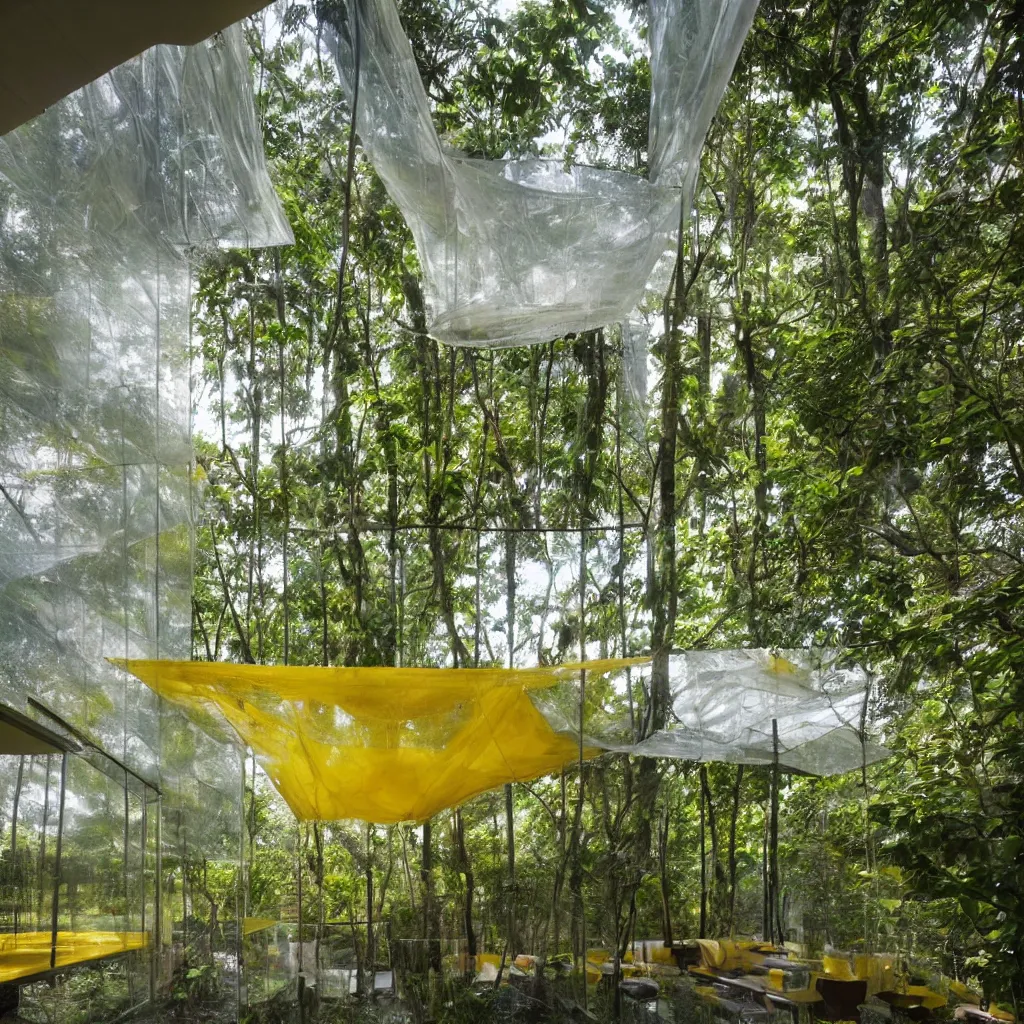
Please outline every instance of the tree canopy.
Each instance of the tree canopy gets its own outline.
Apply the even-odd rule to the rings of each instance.
[[[289,249],[224,254],[202,272],[194,314],[198,461],[206,480],[193,603],[195,656],[265,663],[454,666],[541,663],[651,653],[653,674],[628,695],[635,737],[643,738],[668,715],[668,652],[703,647],[839,646],[877,675],[874,700],[895,757],[862,776],[786,780],[779,826],[784,912],[809,944],[907,951],[1019,1005],[1024,967],[1024,438],[1022,67],[1019,13],[1011,2],[815,0],[800,7],[764,0],[704,149],[695,204],[675,256],[643,312],[648,333],[616,326],[534,347],[496,351],[446,348],[428,337],[415,245],[352,132],[350,110],[317,36],[317,12],[293,3],[249,22],[265,147],[297,240]],[[496,936],[513,926],[531,949],[644,936],[759,931],[767,772],[609,756],[583,771],[514,787],[507,810],[519,843],[510,884],[501,794],[479,797],[426,831],[318,824],[310,841],[311,919],[349,914],[364,872],[378,868],[377,909],[414,930],[420,893],[409,871],[410,843],[434,844],[438,906],[452,932]],[[580,0],[498,7],[476,0],[406,0],[401,10],[442,137],[473,155],[535,155],[644,172],[650,80],[640,6]],[[252,787],[248,905],[254,913],[280,906],[290,868],[275,855],[274,807],[267,791]]]

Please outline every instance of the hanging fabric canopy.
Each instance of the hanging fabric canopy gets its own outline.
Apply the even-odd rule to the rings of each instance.
[[[113,660],[165,698],[190,708],[213,712],[228,723],[255,753],[271,780],[298,818],[305,820],[359,819],[379,823],[421,820],[507,782],[524,781],[561,770],[579,757],[579,740],[554,730],[531,702],[530,693],[552,687],[585,667],[589,674],[605,674],[639,662],[629,660],[594,661],[585,665],[520,669],[331,668],[242,665],[190,661]],[[602,753],[598,747],[585,747],[585,759]]]
[[[493,347],[526,345],[623,321],[641,300],[655,264],[671,245],[683,211],[690,209],[702,143],[755,14],[757,0],[649,0],[649,37],[651,44],[651,94],[648,179],[619,171],[580,166],[566,168],[560,160],[474,160],[442,144],[434,130],[427,94],[393,0],[349,0],[327,33],[348,97],[356,99],[356,120],[361,142],[412,231],[423,272],[430,334],[448,344]]]
[[[693,650],[670,658],[671,723],[639,743],[624,742],[609,715],[591,714],[586,743],[636,755],[706,762],[717,761],[750,765],[778,764],[785,770],[821,777],[853,771],[891,756],[888,750],[863,738],[861,731],[872,724],[867,715],[870,681],[864,668],[840,666],[838,651],[798,649]],[[548,718],[564,729],[572,726],[550,708]]]

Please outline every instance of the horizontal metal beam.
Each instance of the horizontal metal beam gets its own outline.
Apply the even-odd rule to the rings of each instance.
[[[76,739],[82,746],[94,752],[124,773],[130,776],[157,795],[163,795],[160,787],[125,764],[122,760],[111,754],[94,740],[81,730],[74,726],[37,699],[30,697],[28,701],[29,705],[55,723]],[[81,752],[79,747],[68,747],[74,752]]]

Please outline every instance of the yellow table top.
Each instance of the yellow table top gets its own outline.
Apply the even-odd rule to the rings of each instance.
[[[150,939],[149,932],[65,932],[57,933],[55,967],[64,967],[148,946]],[[10,982],[37,974],[51,969],[51,949],[52,933],[46,932],[0,933],[0,983]]]

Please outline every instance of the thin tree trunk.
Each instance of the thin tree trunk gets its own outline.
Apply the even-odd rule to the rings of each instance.
[[[368,822],[366,834],[366,858],[365,875],[366,897],[366,941],[367,955],[366,959],[367,981],[367,993],[372,998],[375,988],[375,966],[374,903],[373,850],[373,836],[374,826]]]
[[[770,902],[770,883],[768,849],[769,844],[770,816],[769,810],[765,806],[763,815],[762,846],[762,936],[765,941],[771,941],[771,926],[769,910]]]
[[[669,806],[667,800],[660,820],[659,837],[659,861],[663,938],[664,945],[671,948],[673,941],[673,935],[668,867]]]
[[[473,907],[475,882],[472,868],[465,842],[463,817],[461,807],[455,810],[455,832],[456,846],[461,870],[464,876],[465,882],[464,923],[467,951],[466,975],[468,979],[475,968],[475,958],[477,954],[476,936],[473,921]]]
[[[710,841],[708,856],[710,870],[706,876],[707,883],[706,894],[708,909],[707,925],[714,929],[719,927],[721,923],[718,908],[718,876],[719,868],[717,823],[715,806],[706,765],[702,765],[700,771],[700,780],[703,797],[703,803],[706,808],[706,831]]]
[[[707,924],[707,886],[706,873],[707,859],[706,855],[705,790],[703,775],[705,768],[701,766],[701,779],[699,805],[700,810],[699,825],[700,867],[700,901],[699,938],[706,938]]]
[[[432,837],[432,824],[429,820],[423,823],[422,860],[421,876],[423,885],[424,927],[424,937],[427,947],[429,969],[439,974],[441,967],[439,922],[434,891]]]
[[[728,928],[730,937],[734,936],[735,924],[736,888],[737,884],[737,829],[744,767],[741,763],[737,766],[733,794],[733,805],[730,825],[728,857],[729,861],[729,897]]]

